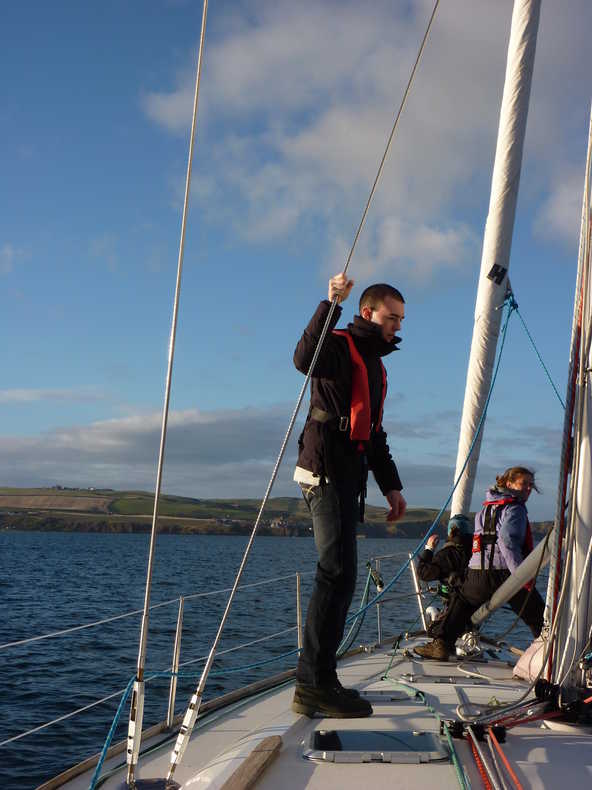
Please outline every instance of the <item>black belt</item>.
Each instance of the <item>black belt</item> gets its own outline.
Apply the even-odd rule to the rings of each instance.
[[[333,423],[340,431],[345,432],[349,429],[350,420],[349,416],[336,416],[316,407],[311,407],[310,412],[310,418],[321,423]]]

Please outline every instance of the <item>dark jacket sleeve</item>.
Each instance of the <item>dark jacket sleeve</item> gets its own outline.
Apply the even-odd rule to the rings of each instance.
[[[384,495],[393,490],[401,491],[403,486],[398,473],[396,465],[390,453],[389,447],[387,443],[387,436],[382,427],[372,435],[367,450],[367,455],[369,468],[373,473],[378,486]]]
[[[446,545],[435,554],[429,549],[425,549],[420,556],[418,567],[418,576],[423,581],[446,580],[454,573],[463,576],[465,569],[465,558],[463,553],[461,547],[456,548],[449,545]]]
[[[426,549],[420,554],[417,571],[419,579],[425,582],[439,580],[441,576],[442,570],[437,562],[434,562],[434,555],[433,551],[429,549]]]
[[[307,374],[325,322],[331,305],[328,300],[322,300],[307,326],[295,349],[294,360],[295,367],[302,373]],[[332,329],[336,326],[342,311],[340,306],[336,306],[332,317],[331,322],[320,353],[315,366],[314,377],[333,379],[340,375],[341,369],[339,356],[335,354],[335,336],[330,334]]]

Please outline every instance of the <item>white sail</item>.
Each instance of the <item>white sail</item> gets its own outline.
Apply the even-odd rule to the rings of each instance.
[[[553,669],[555,682],[566,682],[570,685],[586,685],[578,665],[581,655],[589,643],[592,625],[592,560],[592,385],[592,284],[590,274],[590,230],[592,226],[590,210],[590,183],[589,174],[592,136],[589,141],[588,166],[584,195],[584,206],[585,228],[580,253],[578,281],[581,285],[581,337],[575,400],[574,432],[569,521],[565,542],[565,603],[559,622],[557,656]]]
[[[582,289],[585,264],[589,252],[590,196],[592,157],[592,111],[591,109],[589,127],[587,156],[580,233],[577,280],[576,281],[567,383],[566,404],[559,474],[559,480],[554,532],[551,537],[551,560],[545,612],[545,623],[548,630],[552,624],[559,588],[564,532],[566,501],[572,501],[567,490],[569,478],[577,378],[578,370],[580,363],[582,335],[582,321],[581,310],[583,306],[584,295]]]
[[[518,190],[540,11],[540,0],[516,0],[513,13],[493,175],[490,202],[484,237],[479,284],[476,302],[474,327],[467,378],[455,475],[455,481],[459,477],[475,435],[490,386],[505,295]],[[451,514],[465,514],[469,513],[480,448],[480,436],[453,497]]]

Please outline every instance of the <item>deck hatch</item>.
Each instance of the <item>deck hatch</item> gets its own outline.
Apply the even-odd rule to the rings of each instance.
[[[448,761],[448,752],[438,734],[428,732],[384,730],[316,730],[311,734],[309,742],[303,753],[307,759],[323,762],[348,763],[422,763]]]

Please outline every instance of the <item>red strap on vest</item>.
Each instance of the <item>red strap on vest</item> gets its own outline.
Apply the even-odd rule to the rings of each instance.
[[[527,518],[526,530],[524,542],[522,548],[524,559],[534,549],[534,542],[530,523]],[[496,500],[487,500],[483,502],[483,506],[494,505],[504,505],[516,502],[517,501],[513,496]]]
[[[367,369],[362,357],[355,345],[352,337],[347,330],[333,330],[333,334],[345,337],[349,348],[352,365],[352,388],[350,418],[350,436],[352,440],[368,441],[370,437],[371,425],[371,415],[370,398]],[[381,427],[386,390],[386,371],[382,362],[380,361],[382,373],[382,391],[378,422],[376,428]]]
[[[510,497],[494,500],[486,500],[482,503],[483,506],[494,505],[503,505],[517,502],[517,498],[511,496]]]

